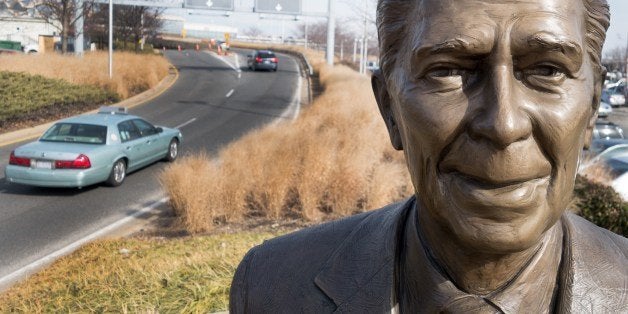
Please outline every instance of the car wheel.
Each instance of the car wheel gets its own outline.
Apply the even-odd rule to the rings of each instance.
[[[126,163],[124,159],[120,159],[115,162],[114,163],[110,174],[109,177],[106,182],[107,185],[114,187],[121,185],[126,177]]]
[[[171,162],[172,162],[177,159],[179,152],[179,143],[177,139],[173,138],[170,142],[168,148],[168,152],[165,158],[166,161]]]

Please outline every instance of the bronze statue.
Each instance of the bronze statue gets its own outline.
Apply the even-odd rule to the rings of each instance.
[[[231,288],[231,312],[298,313],[354,312],[363,313],[395,312],[412,313],[628,313],[628,240],[564,211],[570,202],[581,150],[588,145],[596,117],[605,70],[600,64],[601,49],[610,18],[606,0],[378,0],[378,23],[382,71],[372,76],[373,89],[394,147],[404,151],[416,193],[410,200],[271,240],[251,250],[240,264]]]

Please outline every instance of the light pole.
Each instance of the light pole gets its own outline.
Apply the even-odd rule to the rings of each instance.
[[[113,77],[113,60],[112,56],[113,52],[113,4],[113,0],[109,0],[109,53],[109,78],[112,79]]]
[[[335,0],[329,0],[328,19],[327,42],[326,57],[328,65],[332,66],[334,65],[335,31],[335,12],[334,8]]]

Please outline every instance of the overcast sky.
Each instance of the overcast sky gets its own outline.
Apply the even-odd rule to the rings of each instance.
[[[166,14],[174,14],[184,16],[187,21],[197,23],[226,25],[238,28],[241,35],[247,28],[254,26],[260,29],[269,35],[280,36],[283,30],[286,36],[296,36],[297,25],[304,23],[304,19],[308,19],[309,24],[321,19],[312,16],[308,17],[301,16],[296,22],[293,17],[272,14],[260,19],[259,14],[245,13],[251,12],[256,0],[233,0],[236,11],[229,19],[207,10],[171,10]],[[606,52],[615,47],[625,47],[628,39],[628,0],[607,0],[611,9],[611,25],[608,32],[604,50]],[[340,24],[350,28],[352,24],[357,28],[360,13],[350,5],[358,5],[362,7],[363,0],[336,0],[337,15]],[[324,0],[302,0],[302,10],[305,15],[320,15],[327,13],[328,2]],[[374,7],[375,0],[366,0],[371,5],[368,10],[374,12]]]

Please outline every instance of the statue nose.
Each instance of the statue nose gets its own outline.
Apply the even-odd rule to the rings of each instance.
[[[514,71],[511,66],[500,66],[494,68],[491,72],[491,76],[486,82],[487,86],[483,89],[478,111],[476,111],[476,116],[472,118],[470,128],[471,137],[475,139],[483,139],[489,141],[499,148],[503,148],[515,142],[527,139],[532,134],[532,124],[530,115],[525,111],[523,105],[525,101],[523,93],[517,93],[518,86]]]

